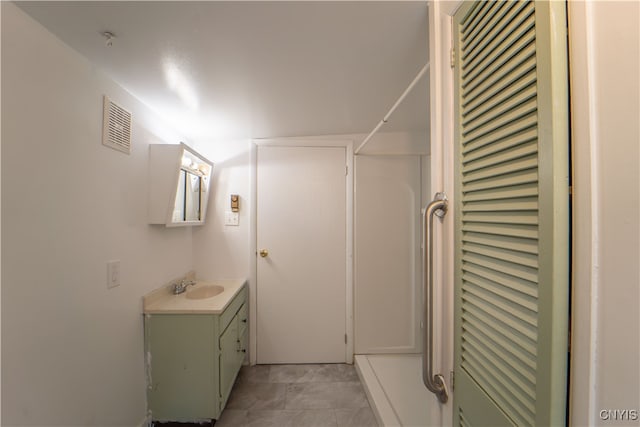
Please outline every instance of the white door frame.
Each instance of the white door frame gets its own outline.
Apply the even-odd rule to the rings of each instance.
[[[463,1],[448,1],[430,0],[429,5],[429,45],[431,106],[430,112],[431,192],[444,191],[449,199],[449,205],[454,207],[454,146],[453,142],[454,108],[454,75],[450,63],[450,53],[452,46],[452,18]],[[443,374],[450,394],[447,404],[433,405],[431,425],[448,426],[453,425],[453,400],[454,394],[450,375],[454,367],[454,242],[454,220],[452,211],[443,218],[442,227],[435,227],[434,236],[434,283],[441,284],[434,289],[435,308],[433,316],[435,321],[434,334],[434,342],[440,350],[433,355],[435,371]]]
[[[286,138],[276,138],[272,139],[260,139],[252,140],[251,149],[251,186],[250,203],[251,207],[250,214],[251,218],[250,222],[249,263],[250,267],[249,286],[250,315],[249,330],[249,363],[252,365],[256,364],[257,338],[256,330],[257,306],[257,169],[257,146],[288,147],[344,147],[346,151],[346,164],[348,172],[346,178],[346,274],[345,281],[346,298],[345,329],[347,337],[345,360],[349,363],[353,363],[354,348],[353,343],[353,255],[354,216],[353,171],[353,141],[344,139]]]
[[[609,409],[610,402],[619,402],[610,409],[622,408],[638,409],[629,404],[637,395],[637,385],[630,380],[627,387],[619,385],[620,374],[636,363],[631,351],[621,360],[608,359],[603,354],[609,342],[605,337],[618,320],[605,324],[605,310],[620,309],[615,300],[625,288],[615,283],[626,273],[611,269],[608,256],[634,258],[625,252],[625,247],[620,245],[615,253],[606,255],[603,248],[611,249],[612,237],[605,234],[605,222],[611,218],[605,216],[611,206],[609,200],[618,196],[617,188],[603,184],[601,168],[614,158],[602,156],[611,135],[614,143],[617,138],[634,138],[629,127],[622,127],[619,134],[610,135],[612,123],[605,111],[613,105],[626,109],[630,108],[627,99],[618,100],[608,86],[611,77],[628,68],[620,63],[603,66],[604,52],[609,48],[601,37],[621,24],[606,14],[601,14],[604,3],[588,1],[568,1],[569,36],[569,59],[570,63],[573,189],[572,319],[569,412],[571,425],[604,425],[608,423],[600,411]],[[630,64],[639,57],[632,36],[614,47]],[[624,12],[625,2],[612,2],[606,5],[610,14],[619,15]],[[632,73],[621,78],[621,83],[633,81]],[[627,335],[623,334],[618,338],[622,349]],[[626,16],[622,28],[627,28],[631,15]],[[627,315],[623,319],[627,322],[634,318]],[[633,301],[633,295],[627,295],[628,300]]]

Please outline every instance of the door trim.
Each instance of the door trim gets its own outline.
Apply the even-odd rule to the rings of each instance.
[[[253,139],[251,146],[251,165],[250,218],[249,264],[250,268],[249,283],[249,308],[250,312],[249,351],[249,363],[255,366],[257,358],[257,336],[256,332],[257,300],[257,210],[257,146],[286,147],[344,147],[346,151],[346,198],[346,257],[345,261],[346,269],[345,286],[346,296],[345,331],[347,338],[345,349],[345,359],[349,364],[353,363],[354,348],[353,331],[353,284],[354,222],[354,201],[353,184],[354,176],[353,141],[346,139],[296,138],[275,138],[271,139]]]
[[[449,196],[450,204],[455,205],[454,184],[454,103],[454,77],[453,70],[450,66],[450,50],[453,46],[452,39],[452,17],[464,1],[443,1],[429,0],[429,25],[430,95],[430,118],[431,188],[432,192],[443,191]],[[434,353],[434,368],[445,375],[445,381],[450,392],[449,401],[445,404],[439,404],[434,394],[433,403],[434,409],[430,425],[453,426],[453,404],[455,392],[451,379],[454,366],[454,294],[453,290],[454,256],[454,215],[447,215],[442,220],[442,226],[437,228],[434,233],[434,265],[438,266],[434,271],[434,282],[442,284],[434,289],[434,342],[439,344],[440,351]]]

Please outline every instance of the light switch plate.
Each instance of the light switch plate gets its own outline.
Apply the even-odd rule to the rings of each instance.
[[[228,226],[238,226],[239,224],[239,213],[235,212],[227,211],[225,213],[225,225]]]
[[[120,260],[107,261],[107,288],[109,289],[120,285]]]

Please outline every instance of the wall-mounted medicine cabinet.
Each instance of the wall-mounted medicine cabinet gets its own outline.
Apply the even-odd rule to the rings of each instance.
[[[210,179],[213,167],[213,163],[183,143],[178,144],[150,144],[149,149],[149,224],[164,224],[169,227],[195,225],[204,224],[209,196]]]

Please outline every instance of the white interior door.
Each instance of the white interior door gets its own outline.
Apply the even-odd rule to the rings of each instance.
[[[344,147],[319,147],[257,146],[257,317],[256,321],[257,363],[337,363],[346,361],[346,165],[346,151]]]

